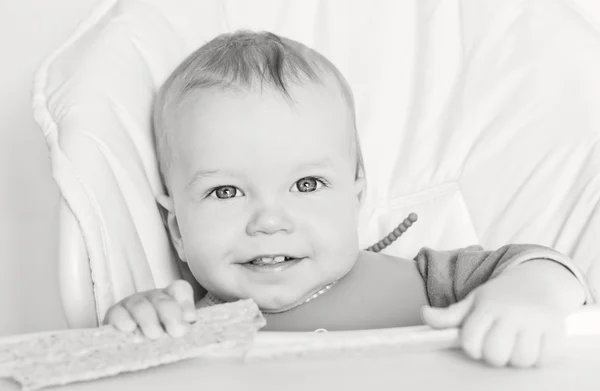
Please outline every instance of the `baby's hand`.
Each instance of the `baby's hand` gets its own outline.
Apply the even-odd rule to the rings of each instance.
[[[177,280],[164,289],[156,289],[134,294],[124,299],[109,309],[104,320],[104,324],[110,324],[122,331],[134,331],[138,326],[147,338],[153,339],[160,338],[165,330],[171,337],[178,337],[183,335],[189,330],[189,324],[196,320],[193,289],[186,280]]]
[[[509,365],[521,368],[539,366],[556,359],[562,354],[565,337],[565,314],[561,313],[555,305],[534,292],[527,292],[529,286],[507,286],[511,281],[498,278],[489,281],[472,292],[463,300],[446,308],[424,307],[422,314],[424,322],[434,328],[460,327],[461,345],[466,354],[476,360],[482,360],[493,366],[501,367]]]

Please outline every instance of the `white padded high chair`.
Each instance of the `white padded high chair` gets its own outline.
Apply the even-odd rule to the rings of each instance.
[[[571,256],[587,275],[594,295],[600,287],[600,208],[600,148],[600,35],[567,1],[485,0],[250,0],[103,0],[67,41],[42,64],[35,81],[34,113],[49,145],[54,176],[63,197],[60,214],[60,271],[63,306],[70,327],[92,327],[102,320],[108,307],[136,291],[165,286],[181,275],[154,197],[162,191],[151,139],[150,113],[153,96],[164,79],[184,57],[219,33],[245,28],[271,31],[300,41],[320,51],[337,65],[353,88],[357,110],[357,124],[363,148],[368,184],[359,230],[362,248],[368,247],[390,231],[411,212],[419,214],[419,222],[383,252],[411,259],[422,245],[446,250],[479,243],[491,250],[507,243],[526,242],[551,246]]]

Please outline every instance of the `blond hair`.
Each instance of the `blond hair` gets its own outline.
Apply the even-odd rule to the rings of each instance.
[[[351,89],[339,70],[328,60],[318,52],[298,42],[267,32],[253,32],[244,30],[220,35],[205,44],[185,59],[173,72],[161,87],[155,100],[153,112],[153,132],[161,177],[168,191],[168,173],[173,159],[168,119],[169,111],[181,103],[190,92],[199,89],[216,87],[226,90],[235,90],[266,86],[282,93],[285,98],[292,101],[287,89],[288,83],[300,84],[307,82],[321,83],[323,74],[329,73],[334,75],[339,84],[340,90],[352,113],[354,126],[353,147],[356,157],[356,177],[364,177],[364,164],[356,130],[354,101]]]

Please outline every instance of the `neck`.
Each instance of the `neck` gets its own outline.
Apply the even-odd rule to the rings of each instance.
[[[338,281],[334,281],[313,291],[297,302],[283,308],[275,310],[265,310],[261,309],[262,312],[266,314],[276,314],[286,312],[296,308],[313,300],[317,298],[325,293],[331,289]],[[210,292],[208,292],[205,297],[207,304],[211,306],[225,303],[227,302],[223,300],[214,295]]]

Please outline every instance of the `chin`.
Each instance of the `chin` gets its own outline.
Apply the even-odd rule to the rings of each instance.
[[[254,300],[262,311],[278,311],[294,305],[303,300],[310,292],[306,292],[305,294],[296,294],[294,295],[289,292],[285,292],[284,294],[273,294],[268,296],[262,295],[258,296],[252,295],[252,296],[257,297]]]

